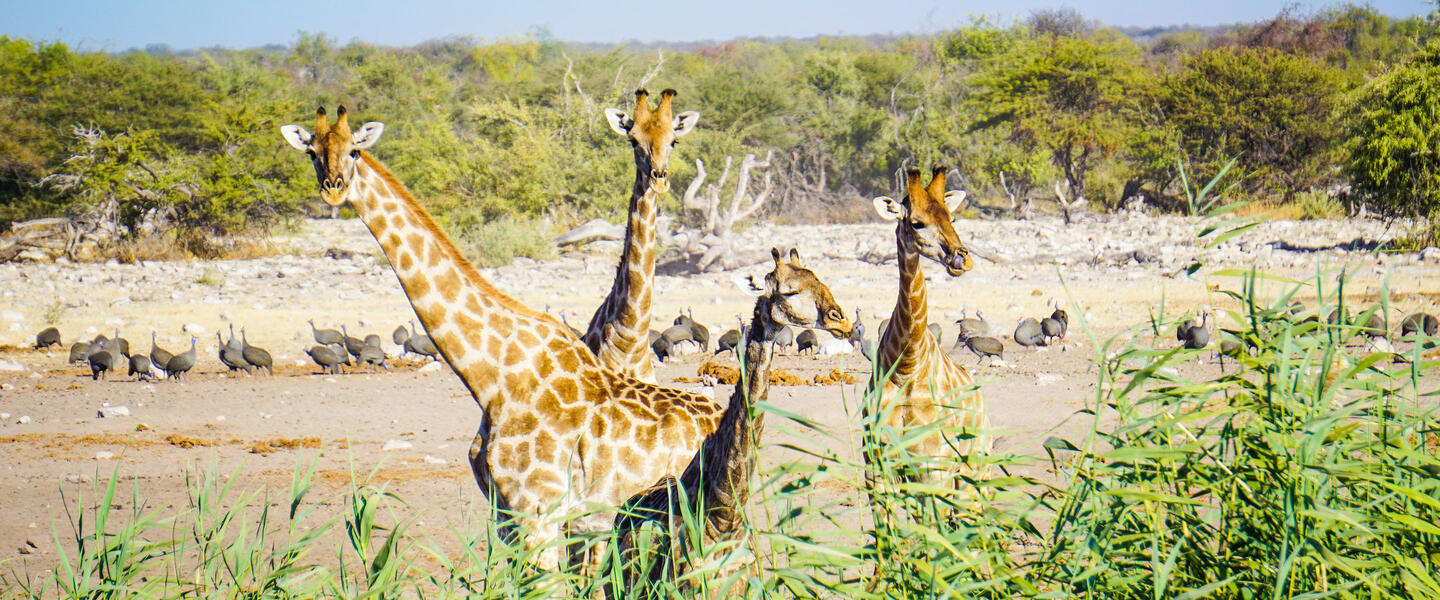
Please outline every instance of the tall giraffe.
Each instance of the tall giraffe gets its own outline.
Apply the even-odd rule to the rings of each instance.
[[[927,258],[944,266],[948,275],[957,277],[972,268],[971,255],[957,236],[951,221],[952,201],[957,207],[964,194],[945,195],[945,167],[935,167],[930,183],[923,187],[919,170],[908,170],[906,194],[900,202],[884,195],[874,200],[875,209],[883,219],[896,221],[899,271],[899,295],[888,324],[881,335],[875,372],[866,395],[874,390],[878,382],[882,387],[878,409],[885,425],[897,429],[929,426],[944,418],[945,422],[934,434],[922,437],[909,448],[910,452],[923,457],[953,456],[963,460],[972,453],[990,452],[989,422],[980,392],[963,390],[974,382],[967,370],[954,362],[939,348],[939,341],[927,331],[928,301],[920,258]],[[933,471],[924,475],[930,481],[941,481],[940,474]],[[963,428],[972,434],[961,440],[955,434]]]
[[[583,337],[585,344],[606,365],[646,381],[655,382],[649,344],[652,292],[655,263],[655,225],[659,197],[669,190],[668,165],[671,152],[678,139],[693,130],[700,115],[694,110],[672,116],[673,89],[663,90],[656,109],[650,109],[647,90],[641,89],[635,92],[636,101],[633,113],[628,115],[617,109],[607,108],[604,113],[612,129],[629,140],[633,146],[636,171],[630,202],[624,247],[611,291],[595,313]]]
[[[364,150],[375,145],[385,125],[371,121],[352,134],[343,106],[334,125],[328,125],[324,108],[319,109],[315,134],[291,124],[280,129],[291,146],[309,154],[316,171],[321,197],[330,207],[350,203],[384,251],[422,325],[482,409],[480,428],[470,450],[471,465],[480,488],[494,507],[504,513],[503,532],[533,548],[558,539],[564,527],[575,533],[606,531],[614,525],[614,507],[666,477],[681,474],[704,441],[718,427],[724,407],[714,399],[646,383],[605,366],[557,320],[504,295],[474,269],[408,191],[384,165]],[[551,544],[534,559],[538,567],[557,568],[562,549]]]
[[[659,521],[669,533],[670,555],[654,562],[652,570],[642,575],[628,568],[625,577],[627,585],[634,585],[640,577],[673,579],[687,567],[684,560],[690,541],[679,520],[684,511],[701,516],[705,525],[703,540],[706,545],[736,539],[741,532],[755,464],[755,445],[763,430],[763,413],[751,414],[755,404],[767,399],[776,334],[785,326],[822,329],[842,340],[854,330],[825,284],[812,271],[804,267],[797,251],[792,248],[787,260],[777,248],[772,250],[775,267],[758,286],[752,277],[742,289],[757,297],[750,327],[746,329],[744,345],[736,352],[743,352],[743,381],[736,385],[717,430],[706,439],[699,453],[678,479],[667,479],[654,489],[629,501],[617,524],[622,559],[633,560],[636,549],[634,535],[645,521]],[[682,510],[681,501],[689,502],[689,511]]]

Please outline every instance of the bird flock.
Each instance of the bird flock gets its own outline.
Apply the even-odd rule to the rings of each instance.
[[[132,352],[130,343],[116,328],[113,338],[100,334],[91,339],[74,342],[69,349],[67,363],[88,366],[93,380],[103,379],[109,373],[125,369],[127,376],[146,381],[157,379],[184,380],[197,364],[198,336],[190,335],[190,349],[177,354],[159,346],[157,332],[151,332],[151,346],[148,353]],[[339,330],[318,328],[312,319],[309,323],[315,345],[303,350],[324,373],[340,373],[342,366],[370,365],[387,369],[390,356],[381,348],[382,338],[374,333],[357,338],[350,335],[345,324]],[[232,374],[254,374],[262,371],[269,375],[274,375],[274,359],[268,350],[250,343],[244,327],[237,338],[234,324],[230,324],[228,339],[220,332],[216,332],[218,362]],[[432,359],[439,358],[439,351],[427,335],[416,332],[413,321],[408,325],[399,325],[390,338],[401,350],[399,357],[410,355]],[[36,334],[33,349],[64,347],[57,327],[49,327]]]
[[[116,329],[112,338],[103,334],[71,344],[67,363],[88,366],[93,380],[121,370],[139,380],[184,379],[197,363],[197,336],[191,336],[189,349],[176,354],[161,347],[153,330],[149,353],[132,352],[130,344]],[[366,365],[388,369],[390,357],[382,347],[382,336],[372,333],[355,338],[342,323],[340,330],[318,327],[312,319],[308,323],[315,344],[303,350],[323,373],[339,374],[343,367]],[[860,308],[856,308],[851,336],[841,339],[806,328],[798,333],[786,326],[774,337],[777,350],[803,355],[826,356],[858,352],[873,361],[878,337],[867,337]],[[684,310],[662,331],[650,330],[649,342],[656,359],[660,361],[711,351],[711,330],[694,318],[692,309]],[[1218,353],[1235,357],[1254,345],[1241,330],[1215,330],[1210,309],[1206,306],[1182,319],[1174,330],[1177,348],[1206,349],[1218,338]],[[954,321],[957,333],[950,355],[968,351],[980,361],[1004,361],[1005,343],[979,309],[971,316],[968,309],[961,309],[961,317]],[[218,361],[231,373],[252,374],[261,371],[273,375],[273,358],[268,350],[251,344],[243,326],[237,339],[234,324],[230,324],[228,338],[216,331]],[[1052,300],[1049,316],[1020,318],[1009,338],[1016,345],[1031,350],[1064,345],[1069,323],[1068,313]],[[411,356],[439,359],[439,352],[433,341],[412,322],[395,327],[390,340],[401,349],[396,359]],[[1363,312],[1364,324],[1336,307],[1325,318],[1326,325],[1354,325],[1362,335],[1374,341],[1387,337],[1384,316],[1379,308]],[[1440,319],[1422,311],[1406,315],[1398,325],[1400,339],[1413,340],[1417,335],[1434,336],[1440,328]],[[736,325],[715,338],[713,354],[735,352],[743,338],[742,318],[737,315]],[[36,334],[34,348],[63,347],[59,328],[49,327]],[[1314,314],[1302,317],[1307,309],[1297,301],[1288,306],[1288,316],[1301,322],[1320,323]],[[928,325],[937,342],[943,340],[943,330],[937,322]],[[888,325],[888,318],[877,329],[882,335]]]

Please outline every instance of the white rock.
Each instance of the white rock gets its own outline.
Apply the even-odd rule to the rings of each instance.
[[[45,377],[41,373],[32,371],[28,376],[28,378],[33,379],[41,379]]]
[[[442,465],[448,463],[445,459],[436,457],[429,455],[425,455],[423,461],[428,464]]]
[[[110,451],[98,451],[94,457],[98,460],[109,460],[114,458],[115,454]]]
[[[188,323],[183,328],[184,332],[194,335],[202,335],[208,332],[204,325],[197,323]]]
[[[417,372],[424,373],[435,372],[440,370],[440,361],[436,360],[438,361],[433,361],[418,369]]]
[[[0,420],[7,420],[10,418],[11,414],[7,412],[0,412]]]
[[[399,450],[404,450],[413,448],[413,444],[407,441],[395,439],[391,439],[386,441],[382,446],[381,451]]]
[[[216,422],[217,421],[225,421],[226,417],[223,415],[219,415],[215,417]]]
[[[100,408],[97,412],[97,418],[109,418],[126,417],[131,416],[131,412],[127,406],[109,406]]]
[[[0,371],[21,371],[26,369],[24,366],[17,362],[1,359],[0,360]]]
[[[17,424],[27,424],[31,422],[32,418],[28,415],[23,415],[16,420]]]
[[[15,389],[15,385],[8,383],[0,383],[0,390],[8,391]]]

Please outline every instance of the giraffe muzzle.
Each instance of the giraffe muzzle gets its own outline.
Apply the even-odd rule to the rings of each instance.
[[[649,172],[652,179],[664,179],[668,178],[668,169],[653,169]]]
[[[945,263],[947,270],[951,276],[957,276],[966,272],[972,268],[973,264],[970,254],[966,251],[961,250],[950,254]]]

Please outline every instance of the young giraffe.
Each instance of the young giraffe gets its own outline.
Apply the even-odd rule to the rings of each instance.
[[[752,277],[742,288],[757,297],[751,323],[737,352],[744,352],[744,381],[735,387],[718,430],[709,436],[694,460],[678,479],[669,478],[652,490],[631,500],[616,522],[621,556],[627,562],[635,560],[635,534],[644,522],[657,520],[668,533],[669,555],[655,561],[650,572],[642,574],[627,566],[624,579],[628,587],[642,579],[674,578],[686,570],[685,555],[692,550],[680,520],[682,500],[689,502],[689,513],[702,516],[705,527],[703,539],[706,545],[735,540],[741,531],[756,459],[754,449],[763,429],[763,413],[750,414],[754,405],[767,399],[775,336],[784,326],[821,329],[842,340],[854,330],[828,288],[812,271],[804,267],[796,250],[792,248],[787,260],[778,249],[772,249],[775,268],[764,277],[764,285],[757,285]]]
[[[898,431],[906,428],[927,426],[945,417],[942,428],[916,442],[909,451],[923,457],[955,456],[963,460],[970,454],[990,451],[988,418],[979,391],[959,392],[974,382],[967,370],[952,361],[940,348],[938,340],[927,330],[928,301],[920,258],[928,258],[944,266],[949,276],[958,276],[972,268],[972,258],[953,228],[945,187],[945,168],[935,167],[930,185],[922,187],[919,170],[908,171],[906,195],[900,203],[885,195],[874,200],[875,209],[883,219],[896,221],[899,270],[899,297],[879,344],[876,370],[867,392],[873,392],[879,378],[889,374],[882,382],[879,411],[886,425]],[[963,428],[974,434],[967,439],[956,439],[954,433]],[[934,483],[945,479],[933,471],[923,476]],[[955,205],[964,196],[956,193]]]
[[[352,135],[343,106],[333,127],[327,124],[324,108],[319,110],[314,135],[293,124],[281,128],[290,145],[311,155],[323,201],[334,207],[349,201],[384,250],[416,313],[438,349],[482,408],[481,423],[469,456],[477,482],[493,506],[505,514],[504,533],[534,547],[558,539],[564,526],[577,533],[609,530],[613,525],[614,507],[666,477],[680,475],[708,435],[717,430],[724,407],[714,399],[646,383],[606,367],[558,321],[501,293],[469,264],[408,191],[384,165],[363,150],[376,144],[384,124],[370,121]],[[551,544],[534,560],[540,568],[555,569],[562,549]]]
[[[653,275],[655,264],[655,224],[659,196],[669,190],[668,163],[671,151],[679,138],[693,130],[699,118],[699,112],[691,110],[672,117],[673,89],[663,90],[656,110],[651,110],[647,98],[648,92],[642,89],[635,92],[636,104],[632,115],[610,107],[604,113],[613,130],[629,139],[634,149],[636,174],[631,196],[625,244],[611,291],[594,315],[582,339],[605,365],[646,381],[655,382],[649,342]]]

